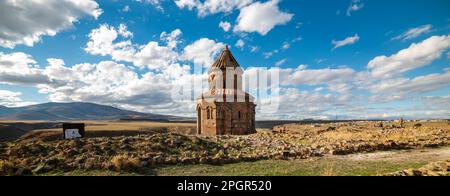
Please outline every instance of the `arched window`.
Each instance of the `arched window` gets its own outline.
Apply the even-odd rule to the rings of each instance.
[[[211,108],[211,119],[214,119],[214,115],[212,114],[214,114],[214,110],[215,109]]]
[[[207,109],[207,119],[210,119],[210,115],[211,115],[209,106]]]

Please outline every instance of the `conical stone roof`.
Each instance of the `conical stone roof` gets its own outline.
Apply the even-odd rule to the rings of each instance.
[[[233,68],[240,67],[240,66],[232,54],[227,45],[224,50],[215,62],[213,63],[212,68],[221,68],[219,69]]]

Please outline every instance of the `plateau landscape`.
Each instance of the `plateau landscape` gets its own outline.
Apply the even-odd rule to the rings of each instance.
[[[273,176],[450,176],[450,0],[158,0],[0,0],[0,176],[183,176],[149,183],[156,190],[185,192],[194,191],[272,191],[293,189]],[[189,180],[199,180],[210,185],[208,190],[185,190]],[[227,183],[227,190],[217,190],[219,181]],[[255,179],[265,186],[255,190]]]

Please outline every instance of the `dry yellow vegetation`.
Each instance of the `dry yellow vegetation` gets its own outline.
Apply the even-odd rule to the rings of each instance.
[[[171,165],[224,164],[265,160],[289,160],[304,159],[332,154],[337,155],[366,152],[446,146],[450,146],[450,127],[448,122],[422,122],[408,122],[403,128],[398,126],[395,122],[376,122],[352,122],[317,124],[290,124],[276,127],[272,130],[260,129],[257,134],[242,136],[197,136],[188,133],[195,132],[195,124],[182,123],[134,122],[87,122],[87,131],[86,138],[74,140],[61,140],[61,130],[57,129],[36,131],[14,142],[0,143],[0,174],[5,175],[41,174],[51,172],[67,172],[81,170],[123,171],[138,172],[151,168],[165,167]],[[329,165],[322,170],[320,175],[335,175],[335,165]]]

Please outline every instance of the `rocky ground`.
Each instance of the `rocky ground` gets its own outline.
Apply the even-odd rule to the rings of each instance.
[[[0,143],[0,175],[32,175],[41,174],[53,171],[66,172],[76,170],[98,170],[129,171],[138,172],[143,169],[168,165],[211,164],[222,164],[272,159],[304,159],[314,156],[322,156],[328,154],[338,155],[396,149],[405,149],[446,146],[450,144],[450,126],[445,122],[438,124],[429,123],[418,126],[417,123],[407,125],[403,128],[396,127],[394,123],[381,126],[376,122],[359,122],[357,123],[343,123],[306,125],[296,124],[285,125],[276,127],[272,130],[259,130],[257,134],[246,136],[229,136],[207,137],[191,136],[164,130],[147,131],[143,134],[131,136],[107,137],[94,137],[77,140],[61,140],[57,138],[39,138],[19,140],[15,142]]]
[[[387,176],[450,176],[450,157],[448,160],[444,161],[433,162],[426,165],[425,166],[418,169],[409,169],[387,174]]]

